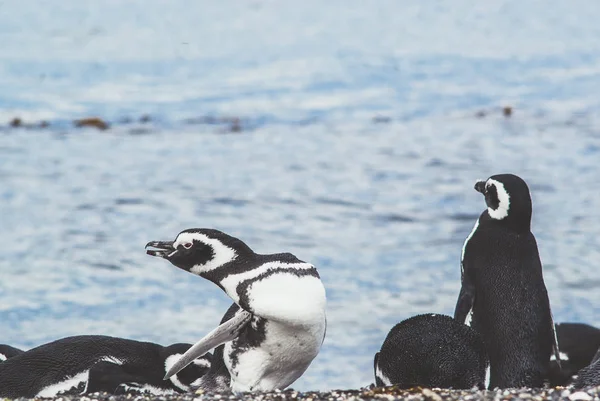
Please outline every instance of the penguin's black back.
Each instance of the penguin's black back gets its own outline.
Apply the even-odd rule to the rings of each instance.
[[[589,365],[600,347],[600,329],[583,323],[560,323],[555,325],[559,349],[561,356],[561,366],[559,367],[556,361],[551,361],[549,376],[549,381],[551,386],[562,386],[566,385],[570,382],[573,375],[576,375],[578,371]]]
[[[67,377],[75,375],[89,369],[104,357],[109,356],[123,361],[123,365],[130,363],[151,366],[156,365],[162,347],[156,344],[135,341],[105,336],[76,336],[65,338],[33,348],[25,353],[10,359],[0,365],[0,396],[7,397],[32,397],[47,386],[55,383]]]
[[[548,297],[542,274],[542,267],[535,238],[531,231],[517,232],[491,219],[486,210],[480,218],[479,226],[473,234],[466,247],[463,263],[465,271],[474,285],[475,297],[473,308],[472,327],[482,335],[490,361],[491,369],[490,388],[521,387],[542,387],[548,373],[550,357],[554,342],[553,326]]]
[[[18,355],[24,352],[24,351],[6,344],[0,344],[0,362]]]
[[[33,348],[0,364],[0,396],[9,398],[26,397],[33,397],[46,387],[90,369],[87,392],[103,391],[114,392],[120,383],[133,382],[149,383],[161,388],[170,388],[172,383],[163,380],[165,372],[164,361],[166,348],[156,344],[106,336],[84,335],[65,338]],[[188,343],[184,348],[190,348]]]
[[[595,386],[600,386],[600,350],[598,350],[591,362],[590,365],[580,370],[573,384],[574,388],[581,388]]]
[[[469,389],[475,386],[483,388],[487,363],[484,344],[479,335],[472,329],[448,316],[442,315],[425,314],[415,316],[403,321],[392,328],[375,358],[375,370],[381,372],[391,383],[401,388],[409,388],[418,386],[463,389]],[[386,384],[376,375],[376,385],[381,386]]]

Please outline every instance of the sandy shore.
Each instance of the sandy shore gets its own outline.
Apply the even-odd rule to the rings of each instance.
[[[269,401],[303,400],[307,401],[384,400],[437,401],[463,400],[467,401],[480,400],[516,400],[539,401],[543,400],[600,401],[600,387],[577,390],[567,388],[539,389],[511,389],[492,391],[429,389],[416,388],[408,390],[401,390],[393,387],[383,388],[352,390],[335,390],[328,392],[302,392],[292,391],[265,393],[256,393],[236,394],[228,393],[214,394],[210,393],[202,394],[185,394],[170,396],[156,396],[112,395],[105,393],[100,393],[83,396],[67,396],[54,398],[55,401],[211,401],[215,400],[224,401],[250,400]]]

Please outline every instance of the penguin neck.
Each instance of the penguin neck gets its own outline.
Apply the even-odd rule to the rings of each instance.
[[[316,269],[313,265],[299,260],[292,254],[281,254],[269,255],[253,254],[233,261],[222,269],[212,272],[210,277],[204,276],[216,284],[241,308],[259,317],[288,324],[313,324],[316,320],[320,325],[325,303],[325,291]]]
[[[495,224],[506,228],[511,231],[515,232],[519,234],[526,233],[530,232],[531,228],[531,211],[527,212],[523,211],[509,211],[508,215],[502,219],[496,219],[490,216],[489,211],[487,210],[483,212],[482,217],[485,216],[485,220],[491,221]]]
[[[244,248],[236,248],[236,257],[232,260],[218,267],[218,268],[202,274],[200,275],[217,285],[224,291],[234,300],[237,298],[237,286],[231,284],[232,280],[231,279],[232,276],[241,276],[254,270],[260,262],[260,256],[252,251],[248,246]]]

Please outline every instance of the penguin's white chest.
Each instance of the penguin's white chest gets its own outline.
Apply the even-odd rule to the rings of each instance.
[[[325,321],[320,325],[304,327],[294,327],[267,320],[265,327],[265,336],[263,342],[256,347],[250,347],[246,349],[235,341],[226,343],[224,349],[225,362],[231,375],[231,390],[236,391],[269,391],[287,387],[301,376],[319,352],[325,332]]]
[[[251,305],[262,320],[251,322],[258,331],[260,340],[246,345],[236,340],[225,344],[224,351],[225,362],[231,375],[231,390],[236,391],[271,391],[275,389],[283,389],[291,384],[302,375],[319,352],[326,331],[325,300],[325,291],[320,280],[313,276],[299,277],[286,274],[281,274],[253,284],[250,295]]]

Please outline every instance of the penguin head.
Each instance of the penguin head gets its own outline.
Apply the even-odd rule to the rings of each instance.
[[[0,362],[6,361],[6,360],[23,353],[24,351],[5,344],[0,344]]]
[[[149,249],[145,252],[149,255],[165,258],[177,267],[195,274],[202,276],[235,260],[241,255],[252,253],[249,247],[240,240],[217,230],[201,228],[203,229],[187,229],[178,234],[174,241],[152,241],[146,244],[146,248],[150,247],[156,249]]]
[[[198,358],[176,374],[170,377],[169,380],[174,387],[184,392],[189,392],[196,384],[201,377],[208,372],[211,366],[212,356],[209,352]],[[166,374],[180,357],[191,347],[191,344],[179,343],[163,348],[162,355],[164,362],[164,366],[165,370],[163,374]]]
[[[473,188],[485,196],[485,200],[487,207],[487,211],[490,217],[495,220],[505,222],[518,229],[529,229],[531,220],[532,208],[531,198],[528,187],[524,180],[517,176],[512,174],[501,174],[492,176],[485,180],[478,180]]]

